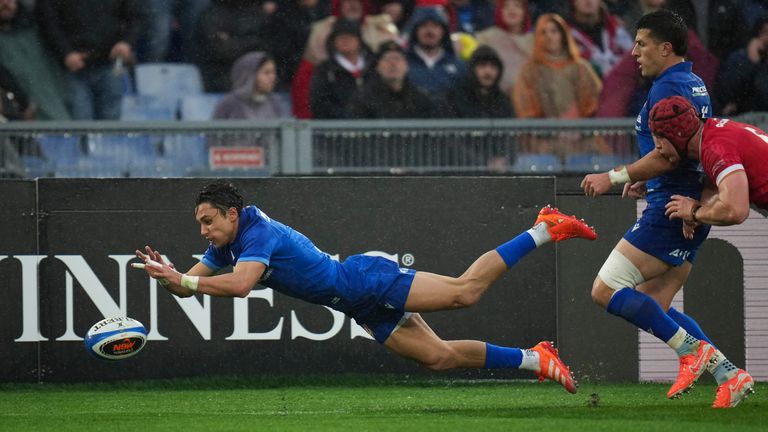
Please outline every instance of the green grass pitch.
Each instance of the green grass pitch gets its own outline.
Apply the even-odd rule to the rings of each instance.
[[[660,384],[628,384],[622,385],[582,384],[577,395],[570,395],[553,383],[486,381],[477,382],[377,376],[316,377],[218,378],[87,384],[0,384],[0,431],[144,431],[157,430],[180,431],[401,431],[466,431],[471,432],[524,430],[537,431],[723,431],[765,431],[768,426],[768,404],[760,393],[765,383],[756,383],[756,393],[734,410],[714,410],[709,407],[714,396],[715,384],[701,384],[682,400],[667,400],[664,396],[668,386]]]

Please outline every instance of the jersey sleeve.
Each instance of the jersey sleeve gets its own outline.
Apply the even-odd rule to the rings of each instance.
[[[251,226],[244,234],[242,240],[242,249],[237,262],[260,262],[269,267],[270,259],[278,241],[277,236],[270,227],[268,222],[262,219],[257,223]]]
[[[217,271],[224,267],[228,265],[222,254],[222,252],[213,245],[209,245],[209,246],[201,260],[202,263],[215,271]]]
[[[719,185],[723,178],[732,172],[739,170],[744,170],[743,162],[740,156],[733,146],[721,139],[709,142],[707,146],[707,151],[702,152],[702,158],[701,162],[705,171],[715,185]]]

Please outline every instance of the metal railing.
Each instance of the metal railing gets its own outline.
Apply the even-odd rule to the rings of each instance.
[[[173,177],[206,176],[420,174],[546,174],[579,173],[602,170],[637,158],[637,146],[633,119],[529,120],[430,120],[393,121],[296,121],[134,122],[21,122],[0,124],[0,177]],[[766,128],[768,113],[754,113],[738,119]]]

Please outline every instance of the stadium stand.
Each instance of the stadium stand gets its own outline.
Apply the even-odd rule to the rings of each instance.
[[[190,64],[160,63],[148,63],[137,65],[135,69],[136,89],[137,93],[141,95],[153,95],[178,99],[188,95],[203,93],[203,89],[201,76],[197,66]]]
[[[205,94],[199,94],[184,96],[181,100],[181,105],[180,114],[181,120],[190,121],[207,121],[212,119],[214,110],[217,104],[223,95],[216,93],[209,93]]]

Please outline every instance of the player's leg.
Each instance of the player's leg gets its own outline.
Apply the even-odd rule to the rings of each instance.
[[[706,368],[714,377],[718,385],[715,402],[712,407],[721,408],[735,407],[753,391],[754,383],[751,377],[746,371],[735,366],[712,342],[706,335],[698,323],[690,316],[670,306],[674,296],[685,283],[692,267],[691,262],[687,261],[681,265],[672,269],[658,277],[639,285],[637,289],[652,297],[667,311],[667,315],[693,336],[712,345],[714,352],[707,363]],[[736,389],[731,392],[730,388]]]
[[[687,276],[686,270],[677,270],[669,264],[640,250],[622,238],[601,269],[593,285],[592,298],[610,313],[626,320],[643,330],[652,334],[675,350],[680,358],[680,369],[677,381],[673,385],[668,393],[668,397],[676,397],[689,389],[706,369],[706,365],[715,351],[712,345],[693,336],[668,315],[655,299],[637,288],[645,283],[647,290],[656,291],[657,296],[666,298],[674,295],[684,281],[683,276]],[[651,283],[645,282],[664,277],[670,285],[668,293]]]
[[[574,237],[594,240],[596,236],[594,230],[573,216],[568,216],[548,206],[541,210],[533,227],[495,249],[482,255],[460,277],[451,277],[425,272],[417,272],[406,301],[405,310],[415,312],[424,312],[460,308],[474,305],[493,282],[500,278],[508,269],[512,267],[523,257],[538,247],[552,241],[557,242]]]
[[[637,285],[636,290],[646,294],[655,300],[670,318],[694,338],[706,342],[712,346],[712,355],[705,364],[706,368],[715,378],[719,386],[715,403],[716,407],[735,406],[751,392],[753,385],[752,380],[748,373],[731,363],[723,353],[715,347],[696,321],[690,316],[670,307],[673,298],[686,282],[693,265],[688,260],[679,266],[670,268],[659,275]],[[693,353],[684,344],[675,350],[680,357],[680,371],[677,381],[672,387],[668,396],[675,397],[688,390],[696,378],[689,374],[690,366],[704,360]],[[624,240],[625,244],[616,247],[636,262],[646,260],[643,253]],[[725,389],[730,383],[738,381],[739,377],[744,378],[738,392],[731,393]],[[596,284],[595,289],[598,293],[611,289],[604,284]],[[644,271],[654,271],[648,267],[644,267]],[[696,373],[704,371],[698,368]],[[684,341],[693,339],[683,338]]]
[[[464,340],[446,341],[437,336],[420,315],[414,313],[383,342],[385,347],[403,357],[414,360],[433,370],[444,370],[458,368],[481,368],[490,369],[505,368],[529,370],[537,374],[541,379],[548,378],[561,384],[571,393],[576,393],[576,384],[568,368],[560,359],[557,350],[548,342],[542,342],[530,349],[524,349],[498,346],[477,340]]]

